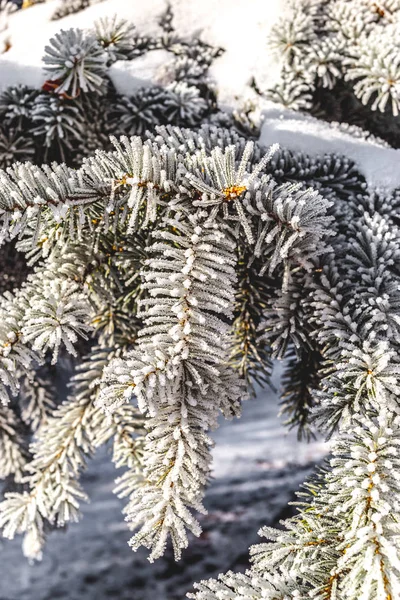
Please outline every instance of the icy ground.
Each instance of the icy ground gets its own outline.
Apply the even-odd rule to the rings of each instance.
[[[209,514],[201,518],[203,533],[200,538],[193,538],[181,561],[175,564],[171,551],[150,566],[145,551],[133,553],[127,544],[129,534],[120,511],[123,504],[112,492],[115,470],[108,457],[105,449],[99,452],[83,479],[85,488],[91,498],[91,503],[83,507],[83,517],[80,523],[70,526],[67,531],[56,531],[50,535],[42,562],[30,566],[22,556],[20,538],[13,541],[2,540],[0,550],[0,600],[183,600],[193,581],[214,576],[229,569],[244,570],[248,565],[248,546],[258,541],[257,531],[264,524],[272,525],[289,515],[291,509],[287,505],[294,493],[327,451],[322,442],[299,443],[294,432],[288,434],[277,417],[278,407],[277,395],[268,391],[260,393],[256,399],[245,403],[242,418],[232,422],[223,422],[214,435],[216,446],[214,452],[214,480],[207,491],[205,502]],[[277,368],[275,384],[279,385]]]

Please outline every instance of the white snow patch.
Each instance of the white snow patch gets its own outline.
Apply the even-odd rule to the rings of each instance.
[[[117,90],[122,94],[129,95],[133,94],[136,90],[142,87],[150,87],[158,83],[161,79],[163,75],[163,69],[166,64],[171,61],[171,54],[164,50],[153,50],[142,56],[129,61],[122,60],[118,61],[111,66],[108,72],[109,76]]]
[[[270,86],[279,74],[279,62],[267,49],[267,37],[272,27],[286,9],[287,0],[252,0],[250,4],[247,0],[202,0],[174,0],[171,2],[174,13],[174,23],[178,32],[192,34],[201,33],[202,40],[222,48],[226,51],[211,64],[210,75],[216,85],[220,102],[236,105],[246,95],[252,76],[262,88]]]
[[[353,136],[330,124],[312,117],[281,108],[271,103],[265,103],[265,107],[261,109],[263,121],[259,142],[267,147],[273,143],[277,143],[291,150],[304,152],[311,156],[322,155],[326,153],[335,153],[344,155],[354,160],[365,177],[368,184],[373,187],[390,190],[400,187],[400,150],[396,149],[383,147],[376,143]]]
[[[24,84],[32,88],[39,89],[44,84],[45,78],[42,68],[38,66],[38,62],[33,54],[19,55],[16,53],[11,56],[0,56],[0,92],[9,86]]]

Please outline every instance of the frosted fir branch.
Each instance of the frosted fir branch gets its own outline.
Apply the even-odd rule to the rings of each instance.
[[[312,94],[314,90],[314,85],[312,79],[306,69],[298,68],[295,69],[291,68],[282,70],[281,75],[281,80],[276,83],[273,87],[262,91],[262,94],[265,98],[292,110],[309,110],[312,106]]]
[[[358,412],[366,403],[376,409],[384,403],[391,407],[398,388],[397,300],[398,292],[398,272],[390,267],[399,255],[397,228],[389,225],[388,219],[377,213],[372,205],[370,214],[366,213],[347,229],[347,239],[341,263],[330,259],[330,271],[324,266],[318,286],[314,283],[315,292],[312,302],[315,322],[318,328],[317,339],[325,357],[334,364],[333,375],[329,375],[324,382],[320,398],[321,406],[317,411],[318,420],[322,419],[325,411],[329,421],[337,422],[341,408],[346,423],[352,411]]]
[[[158,206],[165,204],[162,199],[162,195],[176,189],[176,155],[173,151],[169,151],[165,148],[160,150],[149,142],[143,142],[138,136],[130,139],[124,136],[119,141],[112,137],[111,140],[116,149],[114,153],[97,152],[94,159],[87,160],[83,169],[91,177],[99,179],[101,183],[108,182],[110,194],[106,212],[118,211],[125,208],[125,213],[121,216],[127,220],[127,230],[129,234],[137,228],[140,209],[145,206],[145,214],[141,226],[145,227],[156,219]]]
[[[381,572],[395,584],[397,575],[397,522],[389,521],[382,507],[372,512],[375,491],[363,522],[358,521],[367,466],[352,463],[345,474],[351,443],[367,447],[373,426],[382,427],[380,410],[397,410],[398,382],[398,232],[394,200],[367,194],[348,163],[334,157],[313,161],[280,156],[279,168],[261,158],[262,150],[256,145],[250,146],[234,132],[205,127],[196,132],[163,127],[145,140],[135,138],[114,142],[114,152],[99,152],[75,171],[62,167],[42,168],[21,164],[0,175],[6,186],[0,189],[4,237],[20,236],[19,246],[32,262],[42,257],[43,263],[15,296],[5,296],[0,307],[5,315],[1,336],[3,380],[18,393],[18,378],[32,368],[33,356],[24,355],[23,327],[31,320],[28,332],[41,354],[49,340],[57,352],[58,337],[49,335],[48,328],[57,318],[56,302],[47,302],[52,294],[60,299],[59,309],[74,325],[75,308],[79,329],[94,318],[97,338],[118,354],[115,360],[105,351],[80,373],[82,386],[40,429],[26,483],[34,485],[29,492],[8,496],[0,510],[0,520],[7,535],[26,532],[25,552],[38,555],[44,540],[44,522],[61,523],[78,518],[80,501],[85,497],[78,478],[95,447],[113,437],[114,462],[128,469],[117,482],[116,492],[127,499],[126,516],[134,532],[131,547],[148,546],[151,560],[161,555],[170,538],[177,558],[187,545],[189,532],[201,532],[194,512],[203,510],[202,499],[209,478],[211,441],[208,435],[220,412],[230,418],[239,412],[245,383],[229,364],[239,310],[246,313],[241,322],[255,334],[254,371],[261,365],[259,321],[269,321],[273,334],[263,343],[268,353],[271,344],[281,356],[296,343],[299,354],[320,352],[321,391],[302,395],[300,413],[308,402],[319,402],[320,427],[337,427],[343,440],[349,430],[352,442],[337,454],[344,463],[343,473],[324,473],[310,487],[299,517],[286,523],[286,531],[265,532],[276,542],[256,554],[260,559],[245,579],[234,577],[201,587],[202,594],[238,595],[248,593],[259,597],[328,598],[334,594],[344,600],[383,597]],[[243,275],[240,270],[247,267],[253,279],[265,283],[254,313],[240,298]],[[381,478],[391,488],[377,490],[397,515],[395,468],[379,464]],[[276,185],[267,171],[276,172],[279,179],[301,179],[300,185]],[[387,416],[391,440],[397,439],[396,418]],[[292,408],[304,379],[293,382]],[[378,531],[380,546],[376,554],[369,542]],[[327,199],[303,187],[312,181]],[[94,310],[83,314],[81,292]],[[383,523],[383,534],[373,527],[375,513]],[[397,461],[394,441],[385,459]],[[355,549],[352,555],[343,552],[344,538]],[[236,262],[244,254],[248,259],[244,267]],[[364,567],[356,562],[359,549]],[[361,591],[358,582],[370,581]],[[375,443],[383,444],[381,430]],[[359,423],[362,435],[352,430]],[[57,292],[49,289],[51,277]],[[248,334],[238,340],[249,343]]]
[[[149,557],[151,562],[163,555],[168,539],[171,539],[176,559],[180,558],[182,550],[188,546],[187,530],[198,536],[201,532],[201,527],[192,513],[191,508],[204,514],[205,510],[201,502],[204,488],[209,478],[210,452],[211,440],[204,434],[204,407],[187,407],[183,396],[175,407],[162,409],[149,423],[150,432],[143,450],[143,461],[145,482],[134,491],[125,510],[130,527],[138,530],[129,542],[132,549],[136,550],[142,545],[151,550]],[[158,465],[153,459],[158,458]]]
[[[43,58],[45,69],[51,80],[59,83],[55,93],[69,95],[73,98],[77,97],[80,92],[101,91],[104,84],[104,78],[106,70],[106,55],[95,37],[84,33],[78,29],[62,30],[53,37],[45,48],[45,54]]]
[[[307,47],[316,37],[314,29],[315,25],[313,15],[306,15],[306,3],[302,2],[296,7],[292,5],[293,11],[289,19],[285,18],[281,18],[278,23],[272,27],[268,41],[269,48],[277,55],[284,58],[285,62],[291,64],[294,60],[300,56],[304,56]]]
[[[24,85],[18,85],[16,86],[9,86],[2,91],[0,95],[0,113],[10,125],[20,128],[30,117],[34,101],[37,95],[37,91],[30,88]]]
[[[102,414],[93,407],[93,395],[97,393],[89,386],[101,373],[104,366],[104,356],[94,354],[91,361],[83,365],[83,376],[78,373],[76,379],[76,393],[56,409],[45,425],[39,432],[37,439],[32,447],[33,459],[26,467],[24,481],[29,484],[29,491],[7,494],[0,508],[0,525],[3,529],[3,537],[13,538],[17,534],[25,534],[24,552],[28,557],[40,559],[45,541],[44,525],[47,520],[59,527],[70,521],[77,521],[79,517],[79,503],[87,498],[79,483],[78,476],[85,467],[87,456],[94,451],[94,440],[100,433],[96,419],[96,412],[102,421]]]
[[[80,469],[85,465],[84,458],[90,447],[90,432],[87,427],[90,415],[89,404],[82,401],[73,403],[67,402],[60,406],[55,414],[40,431],[36,446],[33,447],[34,459],[27,467],[29,475],[25,475],[24,481],[29,484],[30,491],[19,493],[7,493],[4,500],[0,505],[0,525],[4,537],[12,539],[17,534],[25,534],[35,541],[34,545],[26,543],[24,549],[28,557],[40,559],[45,538],[44,533],[44,524],[46,520],[61,526],[70,521],[77,521],[79,517],[79,503],[87,498],[76,478]]]
[[[311,339],[312,328],[309,323],[310,309],[308,302],[310,290],[310,279],[304,271],[299,270],[288,274],[288,280],[284,288],[275,292],[275,297],[270,297],[263,312],[263,318],[259,326],[260,340],[268,344],[271,349],[271,354],[274,358],[283,359],[290,344],[300,357],[303,351],[310,351],[313,347]]]
[[[2,529],[2,535],[6,538],[13,539],[16,534],[25,534],[23,548],[25,556],[31,560],[36,559],[40,560],[42,556],[42,548],[45,541],[44,527],[44,523],[39,511],[38,512],[36,501],[28,493],[8,492],[0,506],[0,526]]]
[[[328,359],[323,365],[326,375],[320,394],[314,397],[323,404],[316,409],[322,417],[319,425],[335,427],[340,423],[340,437],[333,442],[332,472],[325,471],[301,498],[306,500],[298,504],[300,515],[286,522],[286,532],[265,528],[262,533],[273,542],[253,548],[255,563],[248,575],[250,579],[257,576],[274,580],[296,578],[296,591],[303,597],[355,600],[361,597],[367,600],[392,598],[399,588],[398,485],[395,463],[398,458],[399,417],[390,412],[397,413],[398,379],[396,324],[397,269],[386,268],[397,255],[397,227],[389,227],[389,223],[371,207],[368,214],[346,229],[346,240],[334,240],[333,247],[337,252],[337,259],[329,252],[322,260],[323,267],[315,270],[313,286],[316,300],[310,295],[311,326],[317,314],[318,341],[321,351]],[[240,583],[231,578],[232,588],[214,581],[201,583],[199,598],[240,597]],[[294,308],[293,312],[304,334],[303,324],[306,319]],[[264,597],[260,591],[249,587],[245,590],[255,598]],[[375,302],[383,294],[384,301]]]
[[[356,346],[361,350],[364,341],[387,344],[397,353],[397,302],[399,274],[394,266],[400,253],[397,227],[390,224],[387,218],[381,215],[372,206],[370,214],[365,213],[354,223],[347,228],[347,239],[343,248],[343,257],[341,261],[330,256],[328,260],[329,265],[323,266],[320,277],[311,285],[315,292],[312,302],[314,318],[319,328],[318,337],[320,344],[325,346],[327,355],[339,357],[341,352],[345,352],[348,358]]]
[[[14,162],[24,162],[32,159],[35,152],[35,148],[32,140],[25,137],[21,131],[7,127],[0,127],[0,168],[5,168],[9,166]]]
[[[200,123],[207,113],[208,107],[206,100],[201,96],[197,87],[188,85],[184,82],[178,82],[170,84],[167,88],[167,93],[163,109],[169,122],[182,123],[186,123],[188,127],[194,127]]]
[[[26,346],[22,341],[21,325],[24,314],[24,308],[11,293],[6,293],[1,300],[0,308],[0,402],[4,405],[9,403],[10,395],[17,396],[20,386],[19,380],[21,376],[32,368],[33,364],[40,360],[38,355],[31,348]]]
[[[203,375],[207,378],[217,374],[212,366],[219,363],[227,350],[229,325],[216,315],[232,316],[234,270],[235,260],[233,240],[216,226],[208,222],[208,213],[198,213],[186,220],[169,219],[164,222],[164,229],[154,232],[155,241],[150,248],[151,255],[143,272],[144,286],[148,296],[139,302],[141,316],[145,326],[140,333],[138,347],[115,365],[116,373],[114,377],[114,366],[110,367],[110,389],[105,388],[100,399],[104,407],[111,410],[135,394],[138,399],[140,409],[154,414],[158,402],[163,403],[169,388],[173,391],[174,379],[180,372],[182,362],[189,360],[191,378],[196,386],[201,385]],[[151,389],[147,396],[147,385]]]
[[[316,77],[322,87],[332,89],[335,85],[338,79],[342,76],[341,63],[344,49],[342,44],[335,42],[331,42],[323,39],[312,43],[308,49],[304,62],[305,69],[310,75]]]
[[[196,131],[170,125],[156,127],[154,133],[150,135],[149,139],[161,146],[165,145],[186,157],[191,159],[189,163],[197,164],[198,156],[199,153],[209,155],[212,150],[217,147],[223,150],[228,146],[235,145],[236,149],[236,157],[240,160],[243,155],[244,149],[247,143],[245,139],[238,134],[235,130],[217,127],[211,124],[204,124]],[[257,145],[259,144],[254,144],[252,158],[252,162],[258,163],[264,155],[264,150]]]
[[[70,0],[66,1],[63,1],[54,11],[51,16],[51,20],[54,21],[58,20],[70,15],[78,13],[88,7],[102,1],[103,0]]]
[[[48,283],[38,294],[32,295],[30,299],[30,309],[23,321],[22,328],[22,334],[25,342],[31,342],[34,350],[44,353],[50,347],[53,351],[52,364],[56,364],[60,346],[64,344],[68,352],[76,356],[75,344],[80,336],[88,340],[87,334],[91,328],[86,324],[87,316],[91,308],[85,296],[79,291],[79,287],[66,280],[60,282],[56,280]]]
[[[338,578],[343,574],[341,588],[349,599],[354,600],[358,597],[373,598],[384,598],[395,594],[400,584],[400,550],[398,539],[400,530],[398,524],[400,480],[396,472],[399,459],[398,417],[393,418],[391,414],[383,411],[377,420],[365,421],[354,429],[354,439],[351,434],[338,442],[332,462],[332,483],[329,489],[337,491],[337,505],[336,512],[342,516],[345,511],[350,509],[352,518],[351,525],[345,533],[343,542],[339,548],[343,553],[338,562],[336,573]],[[335,483],[345,480],[353,492],[348,500],[348,493],[339,491]],[[347,454],[350,445],[351,455],[349,462]]]
[[[334,367],[327,362],[327,375],[321,380],[320,389],[316,395],[317,405],[313,412],[314,420],[318,423],[320,428],[332,433],[339,426],[344,432],[350,426],[353,418],[362,412],[376,414],[383,408],[397,411],[397,397],[399,392],[400,376],[400,367],[393,352],[388,348],[388,344],[383,342],[365,341],[360,348],[355,347],[350,351],[343,351],[341,358],[343,362],[336,363]]]
[[[238,210],[252,224],[258,220],[263,192],[274,187],[262,172],[271,154],[247,171],[254,147],[246,145],[237,157],[234,145],[226,152],[210,150],[209,160],[205,149],[194,157],[180,154],[164,146],[159,150],[157,144],[134,139],[115,143],[116,151],[112,153],[98,153],[74,174],[76,184],[72,193],[75,203],[82,193],[82,205],[95,203],[97,190],[103,192],[104,227],[111,226],[105,216],[128,206],[134,216],[128,227],[147,226],[168,206],[168,216],[158,221],[149,258],[142,273],[144,294],[138,303],[139,315],[145,321],[135,349],[107,368],[106,383],[94,408],[101,406],[114,416],[134,394],[141,410],[150,416],[145,444],[139,447],[138,460],[118,484],[118,492],[129,497],[127,513],[133,529],[138,530],[132,539],[133,548],[143,544],[151,549],[150,559],[162,555],[168,537],[172,539],[176,557],[187,544],[186,528],[199,534],[199,526],[191,511],[202,510],[201,501],[209,471],[209,439],[205,431],[213,426],[219,411],[230,417],[237,413],[243,394],[242,382],[227,364],[231,345],[230,326],[233,317],[236,256],[232,228],[202,206],[193,213],[193,185],[187,185],[187,173],[196,172],[204,160],[214,171],[214,179],[218,183],[219,160],[224,156],[225,183],[239,181],[247,184],[245,203]],[[77,518],[81,491],[76,479],[78,472],[72,470],[72,492],[60,506],[61,518]],[[273,206],[278,219],[292,216],[304,203],[300,194],[288,200],[287,214],[280,207],[287,195]],[[317,209],[313,225],[319,240],[324,233],[322,216],[327,204],[319,206],[315,196],[311,196]],[[275,243],[281,255],[276,264],[284,257],[278,236],[265,243],[271,245],[266,252],[274,252]],[[305,212],[304,227],[311,229],[309,213]],[[308,243],[295,246],[299,252],[310,248]],[[120,443],[121,460],[126,461],[125,450]],[[50,520],[58,520],[58,513],[50,513]],[[86,269],[81,265],[82,278]],[[35,526],[40,538],[40,527]]]
[[[57,355],[61,345],[65,345],[68,352],[75,354],[74,344],[91,329],[87,321],[91,311],[90,303],[82,294],[83,280],[78,286],[79,276],[85,275],[82,262],[89,249],[78,245],[72,248],[60,246],[51,253],[47,264],[39,267],[27,279],[14,295],[8,292],[0,300],[0,312],[3,316],[0,327],[0,397],[4,404],[9,402],[9,393],[15,397],[20,389],[20,379],[29,373],[34,366],[41,363],[47,349],[53,350],[53,360]]]
[[[332,472],[323,473],[315,483],[310,483],[308,492],[300,495],[306,501],[298,503],[299,515],[285,522],[286,530],[282,531],[265,528],[260,533],[272,541],[251,548],[254,564],[251,571],[260,576],[278,577],[282,575],[299,577],[301,587],[308,592],[308,597],[328,599],[336,596],[351,600],[362,597],[368,600],[391,597],[399,585],[399,554],[397,517],[399,508],[397,500],[399,481],[395,466],[399,460],[398,417],[383,412],[377,419],[360,418],[354,428],[333,444]]]
[[[314,409],[314,416],[321,429],[330,432],[339,426],[345,430],[351,422],[353,415],[365,410],[371,410],[375,412],[382,406],[395,410],[399,383],[399,367],[396,353],[386,342],[378,341],[372,337],[363,341],[355,335],[348,342],[343,343],[343,337],[339,341],[339,345],[330,352],[321,345],[321,350],[326,359],[325,367],[327,375],[321,380],[320,389],[317,395],[318,406]]]
[[[255,257],[262,257],[264,263],[261,274],[267,271],[271,275],[279,264],[289,265],[293,264],[309,270],[313,268],[313,263],[310,259],[326,252],[327,247],[320,241],[330,236],[333,232],[328,228],[333,219],[326,214],[331,203],[311,189],[302,190],[300,185],[292,184],[284,184],[278,187],[272,180],[266,179],[262,180],[255,186],[253,195],[246,196],[246,210],[257,224],[256,241],[254,251]]]
[[[160,124],[162,115],[165,107],[165,102],[168,95],[165,89],[156,87],[149,88],[140,88],[133,96],[123,96],[118,99],[112,111],[112,121],[116,128],[125,134],[134,135],[144,135],[146,131],[155,126]]]
[[[82,141],[85,135],[84,128],[84,118],[79,108],[58,95],[51,95],[43,93],[38,95],[33,104],[31,115],[33,126],[33,134],[38,137],[37,144],[44,138],[44,142],[47,148],[52,148],[58,144],[62,160],[65,160],[65,155],[67,150],[72,150],[73,146],[73,142]]]
[[[224,152],[218,147],[211,151],[211,156],[207,157],[204,152],[198,156],[199,165],[195,170],[194,174],[189,172],[186,176],[189,184],[202,193],[200,200],[194,200],[194,206],[205,207],[215,207],[210,214],[210,219],[213,220],[222,206],[224,217],[239,220],[249,243],[253,243],[254,239],[250,223],[246,217],[242,204],[245,199],[253,193],[253,185],[278,148],[278,145],[273,145],[258,164],[250,172],[246,171],[254,150],[252,142],[248,142],[244,148],[240,161],[237,165],[235,158],[236,150],[235,146],[227,146]],[[229,209],[229,203],[232,203],[235,214],[230,216]]]
[[[225,395],[223,399],[219,399],[226,417],[236,416],[238,409],[235,405],[241,397],[237,379],[230,369],[221,373],[221,383],[219,387],[215,384],[194,405],[195,397],[193,389],[189,396],[183,386],[181,398],[174,398],[174,405],[161,408],[157,416],[150,419],[147,424],[148,433],[143,448],[143,478],[140,482],[124,479],[119,486],[125,496],[130,492],[130,498],[125,510],[130,528],[136,531],[129,543],[134,551],[143,546],[151,550],[149,557],[150,563],[163,555],[169,538],[172,543],[175,558],[179,560],[183,549],[188,546],[188,531],[197,536],[201,534],[201,526],[192,513],[193,510],[204,514],[206,512],[202,502],[205,487],[209,480],[212,442],[206,433],[210,418],[215,409],[212,403],[221,394]]]
[[[358,7],[354,2],[346,2],[346,0],[337,0],[327,7],[327,18],[334,32],[340,41],[349,43],[357,41],[363,33],[370,33],[375,29],[375,25],[382,21],[382,17],[384,22],[391,12],[389,6],[388,2],[383,10],[383,2],[375,5],[368,0],[358,3]],[[382,15],[382,9],[384,14]]]
[[[311,303],[313,310],[313,315],[312,319],[316,324],[318,331],[316,335],[320,346],[324,348],[324,355],[329,359],[336,360],[340,355],[341,350],[348,344],[355,343],[362,343],[362,338],[357,329],[357,322],[351,318],[347,311],[345,295],[346,290],[343,279],[338,269],[333,256],[330,256],[326,264],[322,264],[318,283],[313,286],[315,290]],[[319,326],[323,323],[323,327]]]
[[[359,324],[358,329],[363,337],[367,337],[370,331],[378,339],[386,339],[392,344],[397,344],[400,321],[400,317],[398,308],[400,276],[395,266],[400,258],[399,229],[389,221],[386,215],[379,214],[376,210],[372,209],[370,213],[365,212],[349,229],[348,236],[346,261],[349,270],[346,280],[347,286],[352,281],[357,282],[354,295],[348,301],[348,305],[352,314]]]
[[[355,81],[354,88],[356,96],[360,98],[363,104],[368,104],[373,97],[374,99],[371,106],[372,110],[377,110],[384,112],[388,104],[394,116],[399,115],[400,101],[400,63],[398,59],[398,45],[399,25],[397,21],[396,25],[389,25],[385,28],[384,35],[381,30],[375,31],[369,35],[360,36],[356,43],[350,51],[351,58],[347,59],[348,70],[345,76],[346,80]]]
[[[47,216],[47,211],[57,220],[68,212],[68,205],[67,200],[77,183],[74,171],[62,165],[51,168],[45,165],[41,168],[28,164],[16,164],[5,172],[0,170],[0,208],[1,230],[1,241],[5,242],[6,236],[15,237],[23,232],[25,228],[32,227],[33,222],[33,242],[37,244],[42,228],[42,222]]]
[[[218,411],[234,414],[242,391],[241,383],[226,366],[229,347],[228,326],[218,315],[232,318],[234,270],[234,243],[223,229],[209,223],[207,211],[190,216],[165,220],[165,229],[157,232],[143,276],[147,297],[140,301],[144,327],[139,336],[137,348],[108,368],[109,383],[102,391],[98,404],[111,411],[135,394],[140,410],[151,415],[143,453],[144,483],[131,493],[126,512],[133,529],[139,529],[130,542],[135,550],[142,544],[151,550],[150,561],[163,555],[168,538],[172,539],[176,559],[187,545],[186,528],[199,536],[200,528],[190,509],[204,512],[201,502],[204,487],[208,479],[211,442],[205,431],[215,424]]]
[[[286,182],[299,183],[305,188],[312,188],[319,191],[322,197],[332,202],[328,213],[336,219],[330,225],[336,228],[342,221],[346,220],[347,226],[353,219],[353,206],[351,199],[357,194],[361,200],[361,195],[365,194],[366,187],[365,177],[359,172],[356,164],[345,156],[334,154],[327,154],[311,157],[282,147],[271,161],[268,171],[272,174],[275,181],[279,184]]]
[[[333,0],[329,2],[296,2],[291,4],[288,11],[271,30],[268,41],[269,48],[281,58],[281,79],[269,95],[289,107],[311,109],[310,97],[318,87],[331,88],[343,80],[351,82],[355,95],[373,111],[389,112],[397,116],[399,109],[399,87],[398,34],[400,19],[400,11],[397,2],[371,2],[367,0]],[[301,78],[301,84],[297,86],[295,80],[298,74]]]
[[[160,208],[164,208],[174,195],[179,203],[182,192],[193,195],[193,187],[187,178],[197,177],[190,172],[199,160],[215,160],[198,157],[194,162],[188,155],[180,156],[175,149],[148,141],[143,143],[140,138],[127,139],[123,137],[120,142],[112,139],[116,152],[97,152],[94,158],[86,160],[80,170],[75,170],[62,166],[44,167],[40,168],[32,165],[16,165],[6,173],[0,172],[0,214],[3,236],[24,237],[31,240],[33,247],[43,240],[52,239],[62,223],[71,237],[77,233],[82,236],[84,229],[94,230],[93,224],[105,232],[111,227],[127,227],[128,234],[139,226],[144,227],[155,221]],[[246,175],[245,170],[252,153],[252,147],[248,146],[237,166],[239,178],[243,184],[251,186],[270,159],[270,153]],[[224,201],[234,201],[238,217],[243,225],[248,222],[241,202],[236,197],[235,186],[226,181],[226,194],[219,192],[218,201],[213,201],[216,206],[221,203],[227,208]],[[229,161],[235,163],[235,152],[231,148]],[[250,240],[252,235],[247,223],[247,235]],[[239,181],[238,186],[243,187]]]
[[[394,352],[390,350],[387,343],[381,342],[376,345],[368,341],[364,341],[362,348],[355,348],[350,352],[345,350],[342,355],[344,362],[337,364],[338,377],[348,383],[351,379],[351,384],[357,391],[355,401],[359,400],[361,395],[367,398],[378,407],[386,401],[388,401],[391,394],[398,395],[400,392],[399,382],[400,370],[400,365],[393,363]]]
[[[71,354],[76,355],[76,344],[80,338],[87,338],[88,333],[92,331],[91,317],[94,315],[93,306],[96,302],[102,304],[109,301],[107,294],[105,299],[98,289],[94,272],[101,262],[87,269],[87,261],[93,254],[93,249],[84,245],[71,246],[58,246],[49,254],[47,262],[36,269],[14,296],[8,293],[3,297],[0,312],[3,316],[0,334],[2,341],[0,348],[1,382],[0,390],[3,403],[9,402],[9,393],[16,396],[20,389],[20,380],[30,375],[34,366],[41,362],[48,348],[53,351],[53,363],[57,358],[59,349],[64,346]],[[137,320],[131,320],[131,326],[124,333],[135,336],[133,324],[138,325]],[[105,339],[104,333],[101,337]]]
[[[23,240],[26,249],[38,248],[42,250],[45,256],[49,249],[59,241],[61,231],[75,242],[77,237],[82,239],[84,230],[91,232],[96,228],[106,232],[114,220],[106,208],[109,204],[111,195],[118,198],[119,190],[112,194],[113,180],[108,170],[99,173],[93,168],[75,170],[62,165],[57,165],[37,167],[28,163],[22,164],[16,163],[5,172],[0,170],[0,242],[17,237]]]
[[[230,571],[225,574],[219,575],[218,580],[214,579],[204,580],[193,584],[197,592],[188,594],[187,597],[193,600],[286,600],[301,600],[303,597],[299,589],[299,584],[287,576],[278,578],[279,577],[268,574],[259,575],[249,571],[245,574],[241,573],[234,573]]]
[[[97,40],[108,56],[108,65],[112,64],[118,60],[127,60],[131,59],[134,50],[136,33],[135,26],[124,19],[118,19],[117,15],[110,17],[101,18],[95,22],[95,28],[94,32]]]

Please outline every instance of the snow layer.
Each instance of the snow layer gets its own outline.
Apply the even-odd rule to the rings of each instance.
[[[328,450],[321,442],[299,443],[294,432],[287,433],[278,419],[277,395],[267,390],[244,404],[242,417],[231,422],[221,420],[221,426],[214,434],[216,445],[214,452],[214,479],[207,491],[205,502],[209,514],[201,517],[203,532],[200,538],[193,538],[181,561],[176,564],[170,551],[161,559],[149,566],[144,549],[134,554],[127,545],[129,534],[121,512],[123,504],[112,492],[113,482],[116,473],[105,450],[100,450],[83,479],[84,488],[91,498],[91,504],[84,506],[82,521],[64,531],[57,531],[50,534],[43,561],[30,566],[22,556],[21,539],[0,541],[0,560],[3,575],[0,579],[0,599],[6,600],[182,600],[194,581],[217,575],[221,571],[245,569],[249,565],[248,546],[259,541],[257,532],[262,525],[273,525],[290,514],[292,509],[287,505],[295,492]],[[274,379],[275,385],[279,384],[280,369],[278,365]]]
[[[365,177],[368,184],[374,187],[390,190],[400,187],[400,150],[381,146],[379,144],[356,137],[340,129],[336,126],[296,112],[282,109],[271,103],[265,103],[261,110],[263,121],[261,130],[260,141],[263,145],[267,146],[277,142],[282,146],[297,151],[302,151],[312,156],[334,153],[342,154],[354,160]]]
[[[153,50],[131,61],[120,60],[113,64],[109,69],[108,74],[116,89],[122,94],[127,95],[131,95],[138,89],[142,87],[149,87],[161,82],[162,75],[165,65],[171,61],[171,54],[164,50]]]
[[[262,87],[271,83],[278,74],[278,64],[266,51],[266,37],[271,27],[285,8],[286,0],[252,0],[250,11],[248,0],[179,0],[171,0],[176,30],[186,36],[201,34],[203,41],[225,48],[225,53],[215,61],[210,74],[218,89],[221,101],[232,103],[246,95],[250,79],[253,75]],[[0,88],[20,83],[39,87],[44,80],[41,61],[46,43],[59,30],[73,27],[92,28],[94,21],[100,17],[117,15],[133,22],[140,33],[150,33],[157,30],[157,20],[166,7],[166,0],[105,0],[78,13],[56,21],[50,20],[60,0],[52,0],[15,13],[10,17],[8,29],[0,34],[0,47],[6,38],[11,44],[10,50],[0,57]],[[133,61],[131,67],[121,64],[113,67],[112,78],[119,91],[126,94],[139,87],[135,71],[137,61]],[[145,80],[149,79],[147,70]]]

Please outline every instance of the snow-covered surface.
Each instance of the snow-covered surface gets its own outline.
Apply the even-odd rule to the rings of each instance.
[[[202,40],[225,49],[224,54],[215,61],[210,74],[215,81],[222,102],[234,102],[246,95],[250,79],[253,75],[261,86],[268,86],[278,76],[278,63],[267,51],[266,39],[271,27],[285,8],[287,0],[252,0],[251,4],[246,0],[171,0],[174,16],[174,22],[177,32],[186,36],[201,34]],[[105,0],[80,12],[55,21],[50,20],[60,0],[52,0],[15,13],[9,18],[8,29],[0,33],[0,48],[6,39],[11,45],[11,49],[0,57],[0,88],[20,83],[38,87],[43,83],[42,58],[46,42],[59,30],[73,27],[92,28],[95,20],[101,17],[117,14],[119,18],[126,18],[136,25],[138,32],[145,34],[157,31],[157,20],[167,6],[166,0]],[[115,82],[121,93],[129,93],[129,89],[136,90],[137,78],[134,60],[131,68],[124,69],[116,76]]]
[[[166,50],[153,50],[131,61],[120,60],[113,64],[109,69],[108,74],[116,89],[122,94],[127,95],[131,95],[138,89],[142,87],[149,87],[161,82],[165,65],[171,62],[171,55]]]
[[[354,160],[370,185],[378,188],[394,189],[400,187],[400,150],[396,149],[383,147],[377,144],[352,135],[330,124],[300,113],[282,109],[271,103],[265,103],[265,107],[261,109],[263,124],[261,129],[260,142],[267,147],[273,143],[278,143],[284,147],[294,150],[304,152],[312,156],[328,153],[336,153],[345,155]]]
[[[231,422],[224,421],[214,435],[216,446],[214,450],[214,479],[207,492],[205,503],[209,513],[201,518],[203,532],[200,538],[193,538],[181,561],[175,564],[171,551],[150,566],[144,550],[134,554],[126,543],[130,536],[121,514],[122,503],[112,492],[115,471],[104,448],[98,454],[82,480],[92,502],[84,507],[82,521],[65,532],[57,531],[50,534],[43,561],[31,567],[22,556],[20,538],[13,541],[2,540],[0,548],[1,577],[0,582],[0,600],[183,600],[193,581],[213,576],[228,569],[243,570],[248,566],[248,547],[259,540],[257,532],[262,525],[272,525],[291,514],[287,505],[294,493],[327,451],[326,445],[320,442],[299,443],[294,432],[287,433],[277,417],[278,407],[277,396],[271,392],[261,392],[257,398],[244,404],[242,418]],[[278,366],[274,380],[279,385],[280,370]]]

